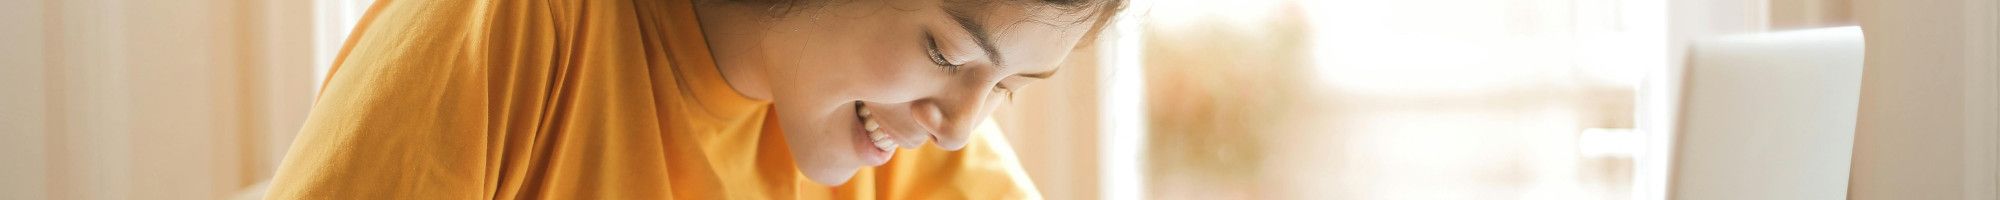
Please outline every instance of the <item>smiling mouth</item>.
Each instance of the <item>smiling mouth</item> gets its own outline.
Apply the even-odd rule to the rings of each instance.
[[[855,106],[857,117],[861,123],[862,127],[873,146],[879,150],[886,151],[891,151],[899,146],[893,141],[893,137],[881,130],[881,126],[878,120],[872,118],[872,113],[867,108],[865,103],[856,101]]]

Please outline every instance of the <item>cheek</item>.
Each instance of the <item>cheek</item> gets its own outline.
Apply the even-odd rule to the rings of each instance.
[[[917,98],[920,91],[935,91],[924,86],[938,84],[942,71],[925,67],[931,65],[913,65],[906,61],[908,56],[898,57],[893,49],[884,49],[863,44],[855,44],[834,48],[815,50],[816,55],[803,57],[811,59],[801,63],[814,63],[795,67],[790,76],[773,81],[789,82],[790,89],[802,93],[814,93],[818,96],[843,101],[860,100],[882,102],[893,102]]]
[[[781,57],[795,64],[775,66],[785,76],[774,76],[772,82],[784,82],[775,90],[789,90],[797,94],[807,94],[803,96],[792,96],[792,98],[807,98],[816,100],[835,101],[870,100],[895,97],[892,91],[901,91],[909,88],[896,88],[892,86],[910,85],[918,80],[913,75],[919,75],[906,64],[897,62],[900,57],[895,54],[903,52],[895,48],[864,38],[880,36],[855,36],[863,38],[853,38],[839,39],[840,36],[849,34],[823,34],[812,37],[813,42],[793,55]]]
[[[784,83],[773,85],[774,89],[787,91],[792,95],[776,95],[791,101],[809,101],[813,104],[831,104],[857,100],[876,102],[905,102],[923,98],[949,84],[949,75],[929,61],[921,45],[922,38],[914,19],[878,14],[846,19],[839,23],[823,22],[806,31],[789,33],[792,43],[765,45],[779,47],[790,45],[797,51],[774,55],[773,59],[787,64],[774,65],[785,76],[773,76],[771,81]]]
[[[899,65],[876,65],[863,67],[863,74],[856,74],[859,78],[850,88],[862,97],[858,98],[868,101],[883,102],[905,102],[924,98],[927,94],[937,90],[934,86],[944,85],[940,72],[920,66],[914,66],[906,64]]]
[[[910,44],[914,42],[875,42],[873,43],[856,43],[849,46],[854,48],[832,53],[842,53],[841,59],[853,59],[840,62],[850,64],[837,67],[843,71],[826,73],[843,78],[835,81],[841,90],[853,92],[856,99],[879,102],[903,102],[922,98],[924,94],[937,89],[932,86],[941,85],[946,76],[941,68],[936,67],[925,60],[920,60],[922,53],[919,48],[896,44]]]

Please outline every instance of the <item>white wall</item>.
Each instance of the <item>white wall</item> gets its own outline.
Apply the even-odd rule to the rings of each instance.
[[[6,162],[0,162],[0,199],[47,199],[44,183],[48,167],[41,164],[47,159],[47,147],[44,143],[47,139],[45,113],[43,106],[46,102],[42,95],[23,95],[25,94],[46,94],[43,76],[45,72],[42,44],[43,33],[40,28],[44,25],[41,11],[43,6],[42,1],[0,1],[0,44],[10,44],[0,46],[0,159]]]
[[[2000,185],[1996,185],[1995,143],[1999,142],[2000,108],[2000,84],[1995,81],[2000,75],[1996,70],[1996,40],[2000,35],[1994,28],[2000,25],[2000,3],[1990,0],[1861,0],[1854,7],[1867,39],[1867,56],[1857,126],[1850,199],[2000,199]]]
[[[268,178],[277,159],[269,139],[295,132],[311,97],[311,6],[305,2],[278,0],[210,0],[186,1],[113,0],[22,0],[0,2],[0,45],[0,76],[0,139],[0,199],[222,199],[252,184]]]

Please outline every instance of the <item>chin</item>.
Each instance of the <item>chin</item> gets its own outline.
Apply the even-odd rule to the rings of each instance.
[[[785,113],[816,113],[811,111],[789,110],[779,110],[779,120],[784,131],[784,135],[798,173],[819,184],[831,186],[841,185],[850,180],[860,168],[884,163],[893,151],[882,151],[869,144],[856,113],[842,109],[834,112],[808,116],[785,115]],[[842,108],[854,108],[850,105],[841,105]]]
[[[809,138],[793,138],[800,135],[787,135],[787,140],[791,143],[789,147],[797,172],[814,182],[829,186],[839,186],[850,180],[862,165],[845,153],[852,152],[840,144],[848,141],[844,140]],[[837,144],[829,142],[840,141]]]
[[[814,182],[829,186],[838,186],[843,184],[851,179],[858,169],[859,168],[847,167],[825,167],[828,168],[839,168],[835,169],[807,170],[801,165],[800,172],[802,174]]]

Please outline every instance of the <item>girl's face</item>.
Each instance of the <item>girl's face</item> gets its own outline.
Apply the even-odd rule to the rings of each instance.
[[[1057,65],[1093,26],[1093,12],[1074,12],[1034,0],[887,0],[832,3],[779,18],[756,50],[765,55],[765,81],[789,147],[800,171],[814,181],[826,184],[843,184],[859,167],[882,165],[899,149],[913,149],[930,142],[944,149],[956,150],[967,145],[970,131],[995,107],[1007,101],[1012,92],[1059,72]]]

